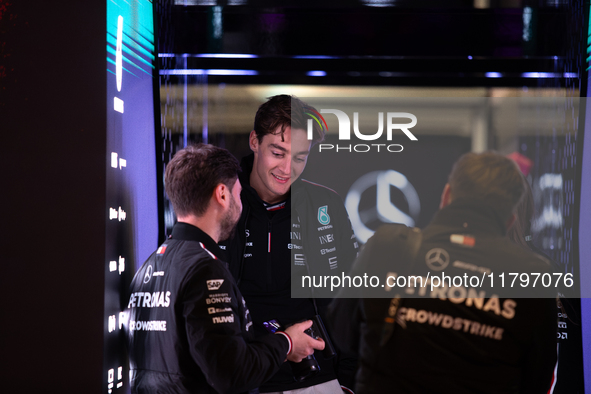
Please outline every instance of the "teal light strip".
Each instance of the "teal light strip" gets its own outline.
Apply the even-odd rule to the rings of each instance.
[[[137,51],[142,53],[146,57],[154,61],[155,57],[153,51],[154,48],[152,47],[152,52],[151,52],[145,48],[139,43],[124,33],[122,39],[122,43],[137,50]],[[111,33],[107,33],[107,42],[112,44],[112,45],[116,46],[116,35],[112,35]]]
[[[587,45],[588,43],[587,52],[588,54],[591,53],[591,8],[590,6],[588,18],[589,16],[588,23],[588,32]],[[586,61],[588,64],[591,58],[591,57],[587,57]],[[587,67],[586,71],[590,71],[589,70],[591,67]]]
[[[140,77],[136,75],[124,67],[121,67],[122,70],[127,72],[131,74],[133,76],[137,78],[139,78]],[[112,63],[110,64],[116,65],[112,58],[111,60],[107,55],[107,63]],[[108,71],[114,72],[112,71],[107,68],[107,72]],[[116,73],[112,73],[116,75],[118,74]]]
[[[123,50],[132,56],[154,68],[150,61],[141,58],[129,49],[132,48],[152,61],[155,60],[154,51],[155,53],[154,39],[153,10],[152,2],[148,0],[110,0],[107,4],[107,42],[116,46],[117,28],[117,21],[120,14],[123,18],[123,34],[122,41],[124,45]],[[111,41],[114,40],[115,44]]]
[[[123,45],[121,49],[123,53],[126,53],[132,57],[136,58],[138,60],[142,63],[143,63],[151,69],[155,69],[154,64],[149,62],[145,59],[140,56],[136,53],[129,49],[127,46]],[[116,43],[114,44],[110,42],[107,45],[107,52],[112,53],[110,54],[115,55],[116,51]],[[134,64],[134,66],[138,67],[140,66],[134,63],[134,62],[129,60],[124,56],[123,55],[123,60],[125,60],[129,62]]]
[[[124,56],[122,56],[122,60],[131,66],[132,66],[138,69],[144,73],[152,77],[152,73],[145,70],[138,65],[137,65]],[[122,70],[126,71],[133,75],[137,77],[137,75],[135,74],[127,68],[122,66]],[[111,54],[115,57],[115,51],[109,48],[107,52]],[[113,64],[116,64],[115,60],[114,60],[108,56],[107,57],[108,61]]]

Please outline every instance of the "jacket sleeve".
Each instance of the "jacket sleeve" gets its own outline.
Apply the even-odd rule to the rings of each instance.
[[[333,300],[329,306],[327,312],[327,327],[331,334],[334,344],[338,351],[336,373],[340,384],[350,389],[354,389],[355,385],[355,377],[358,366],[358,350],[360,335],[359,299],[339,298]]]
[[[363,318],[360,306],[363,293],[361,288],[351,287],[353,288],[342,288],[339,292],[337,296],[330,304],[327,311],[327,324],[331,331],[331,335],[339,349],[349,353],[357,354],[359,345],[360,333],[360,326],[363,322]],[[364,273],[371,257],[372,248],[366,247],[375,241],[371,237],[367,246],[366,244],[357,258],[353,267],[347,272],[351,276]]]
[[[350,272],[351,269],[359,251],[359,245],[354,233],[349,217],[343,202],[339,200],[340,204],[336,205],[339,207],[340,222],[338,226],[339,232],[338,239],[340,240],[339,253],[339,269],[346,273]]]
[[[342,319],[342,324],[346,324],[347,326],[338,325],[339,328],[347,331],[345,337],[339,338],[337,343],[338,353],[337,366],[336,371],[338,380],[341,385],[351,389],[355,388],[355,376],[358,365],[357,349],[359,340],[358,332],[353,332],[357,329],[354,325],[358,324],[357,319],[357,300],[337,299],[335,307],[342,310],[346,316],[341,315],[339,320]],[[347,211],[340,197],[336,196],[339,201],[335,204],[338,208],[339,221],[338,228],[339,233],[338,236],[340,243],[337,248],[339,252],[339,270],[345,274],[350,272],[354,262],[358,255],[359,246],[352,227]],[[335,333],[337,332],[334,327],[331,331]],[[349,314],[347,319],[347,311]]]
[[[248,344],[242,332],[248,329],[250,320],[244,301],[228,271],[217,261],[212,260],[205,264],[201,264],[188,277],[183,286],[181,306],[191,355],[202,371],[210,385],[219,393],[231,393],[245,391],[255,388],[275,374],[284,361],[289,347],[288,341],[284,336],[270,334]]]

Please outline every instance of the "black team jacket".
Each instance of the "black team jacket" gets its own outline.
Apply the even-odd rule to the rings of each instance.
[[[477,202],[458,199],[439,211],[422,233],[422,240],[412,266],[403,258],[405,243],[398,244],[385,227],[374,234],[360,254],[354,269],[374,273],[384,281],[384,274],[403,276],[429,277],[444,275],[461,279],[443,287],[416,286],[408,291],[394,287],[381,299],[337,298],[330,308],[330,323],[340,329],[334,339],[341,344],[351,344],[356,338],[361,340],[354,348],[360,350],[356,394],[393,392],[404,393],[546,393],[550,387],[556,359],[556,289],[546,288],[541,281],[556,283],[557,276],[553,276],[549,261],[514,243],[505,236],[505,224],[491,208]],[[389,335],[385,337],[390,300],[398,291],[403,298]],[[539,274],[539,280],[534,288],[535,274]],[[390,253],[388,248],[398,248],[396,253]],[[472,287],[484,278],[482,286]]]
[[[172,235],[140,268],[132,281],[128,307],[128,320],[125,327],[129,345],[131,389],[133,393],[232,393],[245,392],[255,388],[274,374],[284,362],[289,346],[288,340],[282,335],[267,335],[255,341],[252,324],[246,304],[226,266],[220,259],[221,252],[217,244],[205,233],[198,228],[185,223],[176,223]]]
[[[241,196],[243,209],[233,240],[220,244],[225,249],[230,270],[249,306],[254,325],[254,331],[257,336],[266,334],[263,322],[276,320],[284,326],[313,317],[317,313],[310,296],[314,295],[319,313],[323,318],[330,299],[321,297],[331,297],[330,289],[315,288],[313,295],[308,286],[302,287],[302,276],[321,275],[338,275],[348,271],[357,254],[357,245],[347,213],[340,197],[331,189],[303,180],[297,180],[292,184],[290,196],[286,201],[270,206],[262,201],[250,184],[249,180],[253,165],[254,155],[243,158],[240,179],[243,188]],[[314,355],[320,366],[319,374],[300,382],[295,382],[288,362],[284,364],[278,373],[260,387],[261,392],[283,391],[312,386],[337,378],[342,385],[349,387],[353,382],[356,359],[340,353],[337,357],[326,361],[318,350]],[[294,289],[302,298],[291,298],[292,284]]]

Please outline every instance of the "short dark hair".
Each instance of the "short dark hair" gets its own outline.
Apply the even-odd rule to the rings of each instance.
[[[509,218],[514,208],[520,201],[524,192],[523,178],[516,164],[511,160],[495,152],[485,152],[483,153],[468,153],[463,155],[454,165],[449,178],[449,182],[452,199],[467,198],[484,202],[493,208],[504,218]]]
[[[171,161],[166,165],[165,176],[165,189],[177,215],[184,216],[191,214],[202,216],[206,211],[215,188],[221,183],[232,189],[237,179],[240,168],[239,163],[233,155],[225,149],[200,143],[195,145],[191,145],[177,152]]]
[[[313,131],[312,146],[322,141],[326,131],[324,126],[322,126],[310,115],[318,112],[315,108],[309,105],[292,95],[278,95],[267,98],[269,100],[260,106],[255,116],[254,130],[260,143],[263,137],[268,134],[283,134],[286,127],[290,126],[294,129],[300,129],[307,130],[307,120],[312,118]]]

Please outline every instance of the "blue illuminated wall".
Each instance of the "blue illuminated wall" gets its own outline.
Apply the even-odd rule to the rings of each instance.
[[[136,270],[158,246],[158,217],[155,131],[160,128],[155,125],[154,107],[159,103],[154,94],[154,78],[156,57],[153,6],[149,0],[110,0],[106,2],[107,8],[106,61],[107,83],[107,143],[106,172],[106,217],[104,343],[103,392],[108,394],[129,392],[128,365],[121,322],[123,317],[120,313],[125,309],[127,288]]]
[[[107,95],[108,145],[109,153],[115,153],[127,163],[126,167],[119,166],[119,172],[112,168],[111,157],[108,157],[108,174],[122,180],[130,201],[129,220],[134,223],[133,230],[136,235],[141,231],[147,236],[135,237],[134,253],[138,259],[136,263],[144,261],[155,247],[157,232],[153,232],[150,226],[157,226],[156,196],[155,187],[156,182],[154,100],[153,85],[154,81],[155,59],[153,11],[152,3],[147,0],[120,1],[107,1]],[[119,20],[122,20],[120,46],[121,66],[119,74],[117,68],[117,38]]]
[[[591,138],[588,131],[591,130],[591,103],[587,99],[586,106],[585,131],[587,131],[587,135],[583,142],[583,152],[581,170],[581,195],[579,225],[579,253],[581,285],[581,307],[583,334],[583,347],[585,392],[591,393],[591,280],[591,243],[587,242],[591,239],[591,199],[588,197],[591,196]],[[589,96],[589,90],[586,95]]]
[[[581,181],[579,216],[579,254],[580,268],[581,300],[583,359],[585,375],[584,376],[585,392],[591,393],[591,271],[591,243],[587,242],[591,239],[591,187],[591,138],[589,135],[591,128],[591,103],[588,98],[591,92],[589,82],[591,75],[590,71],[591,35],[591,13],[587,13],[587,49],[586,53],[587,59],[586,63],[587,90],[582,92],[582,95],[587,97],[585,104],[585,123],[584,128],[587,134],[583,140],[582,148],[578,152],[582,152],[580,177]]]

